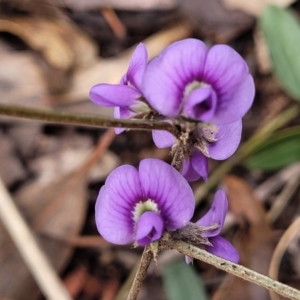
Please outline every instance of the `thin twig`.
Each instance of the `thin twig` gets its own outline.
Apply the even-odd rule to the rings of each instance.
[[[276,198],[273,202],[272,205],[271,209],[268,211],[267,215],[267,219],[270,223],[274,223],[280,215],[281,213],[286,207],[293,194],[294,194],[299,186],[300,174],[297,175],[297,176],[290,178],[286,185],[279,195]]]
[[[17,248],[40,288],[46,298],[50,300],[71,300],[71,298],[57,275],[50,264],[47,258],[38,245],[28,226],[21,215],[7,191],[3,183],[0,178],[0,218],[17,247]]]
[[[299,234],[300,222],[300,217],[296,218],[289,227],[284,233],[282,237],[280,239],[273,253],[270,264],[269,270],[269,274],[272,278],[277,279],[281,260],[286,250],[295,237]],[[276,294],[274,294],[271,290],[270,294],[271,300],[275,300],[279,299]]]
[[[125,300],[130,290],[135,277],[138,269],[139,267],[140,262],[137,262],[133,267],[131,270],[129,275],[126,280],[120,288],[114,300]]]
[[[289,299],[296,300],[300,300],[300,291],[274,280],[267,276],[258,273],[254,271],[240,265],[236,264],[212,254],[195,246],[186,243],[182,241],[175,241],[171,239],[170,234],[165,234],[163,238],[160,241],[160,247],[163,249],[172,249],[176,250],[181,253],[189,256],[193,258],[198,259],[214,266],[238,277],[261,286],[266,288],[283,296]]]
[[[61,112],[34,108],[16,105],[0,104],[0,115],[4,115],[12,117],[23,118],[40,121],[61,124],[69,124],[81,126],[98,127],[106,128],[111,127],[127,128],[145,130],[165,130],[170,132],[176,136],[175,128],[170,124],[166,122],[153,121],[147,120],[140,120],[116,119],[104,116],[89,114],[79,114],[67,112]]]
[[[101,12],[104,18],[116,37],[123,39],[126,37],[126,28],[121,21],[113,9],[109,8],[103,8],[102,7]]]
[[[136,300],[138,294],[141,288],[143,282],[146,276],[147,271],[150,264],[152,260],[153,256],[150,246],[145,247],[145,248],[136,274],[134,280],[127,298],[127,300]]]
[[[263,202],[267,201],[271,195],[275,193],[281,189],[285,184],[291,180],[291,178],[300,176],[300,162],[295,162],[282,169],[277,173],[267,179],[254,190],[254,194],[256,198]]]

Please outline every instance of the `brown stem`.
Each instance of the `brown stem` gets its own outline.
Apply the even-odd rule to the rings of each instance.
[[[0,115],[4,115],[12,117],[23,118],[61,124],[69,124],[82,126],[99,127],[107,128],[109,127],[126,128],[146,130],[164,130],[168,131],[176,136],[177,135],[177,131],[174,126],[166,122],[145,120],[140,120],[116,119],[104,116],[99,115],[87,114],[79,114],[67,112],[55,111],[27,107],[16,105],[0,104]]]
[[[293,288],[282,283],[272,279],[269,277],[256,272],[241,265],[233,263],[220,257],[214,255],[204,250],[190,244],[186,243],[182,241],[175,241],[169,233],[165,233],[163,237],[159,243],[160,250],[172,249],[176,250],[181,253],[193,258],[198,259],[245,280],[256,284],[266,288],[271,291],[272,291],[289,299],[296,300],[300,300],[300,291]]]
[[[152,260],[153,256],[152,250],[151,250],[150,246],[145,247],[145,248],[136,274],[134,280],[127,298],[127,300],[136,300],[136,299],[141,288],[143,282],[146,276],[147,271],[150,264]]]

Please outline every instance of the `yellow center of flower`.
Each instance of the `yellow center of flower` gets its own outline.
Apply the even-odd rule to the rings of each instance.
[[[186,85],[184,91],[183,95],[183,99],[185,99],[195,90],[201,87],[210,86],[204,82],[200,82],[195,80],[191,82]]]
[[[132,212],[132,217],[135,223],[136,223],[142,214],[148,211],[151,211],[159,214],[160,212],[157,205],[153,200],[149,199],[146,201],[141,201],[137,203],[136,204],[133,211]]]
[[[139,101],[139,103],[134,104],[130,105],[130,109],[135,112],[138,113],[146,113],[151,111],[150,107],[145,103],[141,101]]]

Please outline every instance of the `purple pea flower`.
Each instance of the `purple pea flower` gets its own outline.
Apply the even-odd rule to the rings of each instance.
[[[193,119],[218,125],[230,123],[234,122],[242,118],[251,106],[254,98],[254,84],[252,76],[249,73],[248,66],[240,55],[230,47],[226,45],[214,45],[209,51],[204,43],[195,39],[187,39],[173,43],[163,50],[160,55],[149,62],[143,77],[143,91],[147,100],[154,109],[161,114],[168,117],[176,117],[180,114]]]
[[[195,206],[193,193],[189,185],[182,175],[172,167],[163,161],[156,159],[145,159],[140,162],[138,170],[129,165],[123,165],[114,170],[108,177],[105,184],[101,189],[98,196],[96,204],[96,223],[99,233],[108,241],[115,244],[126,244],[136,241],[139,245],[144,246],[161,238],[165,230],[172,231],[179,229],[186,225],[193,215]]]
[[[217,160],[223,160],[229,158],[236,150],[241,140],[242,122],[243,121],[239,120],[229,124],[217,125],[214,126],[206,124],[202,125],[193,132],[192,140],[194,138],[198,138],[201,142],[199,147],[197,144],[193,147],[189,157],[183,161],[182,175],[189,181],[197,181],[200,177],[207,181],[208,176],[208,157]],[[163,148],[172,146],[176,148],[176,139],[172,134],[166,131],[153,130],[152,135],[155,145],[159,148]]]
[[[225,219],[228,209],[228,203],[226,195],[224,190],[221,189],[216,192],[212,205],[210,209],[201,219],[196,222],[199,226],[203,226],[205,227],[210,226],[214,224],[218,224],[219,226],[217,229],[205,231],[201,234],[205,237],[207,237],[212,246],[205,246],[205,249],[209,252],[213,254],[233,262],[236,263],[239,261],[239,255],[237,251],[233,245],[228,241],[220,236],[219,235],[223,227]],[[191,262],[191,258],[186,255],[186,262],[189,263]]]
[[[116,118],[127,119],[136,116],[136,115],[150,111],[150,109],[147,104],[143,101],[142,84],[142,79],[147,63],[148,57],[147,50],[144,44],[140,43],[136,48],[131,58],[127,72],[122,78],[119,84],[98,84],[92,87],[89,94],[90,99],[96,104],[101,106],[114,107],[114,117]],[[121,133],[124,129],[117,128],[115,133]]]

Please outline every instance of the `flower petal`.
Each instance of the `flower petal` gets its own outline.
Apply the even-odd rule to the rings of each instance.
[[[239,255],[236,249],[230,242],[223,238],[219,236],[217,236],[209,239],[213,246],[206,246],[206,250],[211,253],[218,256],[230,261],[234,263],[238,263],[239,261]]]
[[[249,72],[248,66],[241,56],[237,52],[227,45],[216,45],[209,50],[205,64],[205,68],[203,77],[203,81],[212,86],[218,96],[218,104],[216,108],[216,112],[214,116],[211,120],[212,123],[219,124],[230,123],[242,118],[251,106],[253,101],[255,92],[253,79]]]
[[[200,80],[202,76],[207,50],[207,49],[204,43],[195,39],[185,39],[185,40],[173,43],[162,51],[160,55],[149,62],[144,75],[143,82],[143,91],[146,98],[152,107],[158,112],[165,116],[176,117],[182,108],[182,102],[186,85],[194,81]]]
[[[137,114],[127,107],[115,107],[114,110],[114,118],[119,119],[128,119],[133,117]],[[122,133],[122,132],[127,129],[124,128],[115,128],[115,133],[118,134]]]
[[[126,77],[127,82],[131,83],[132,85],[140,91],[142,90],[142,79],[147,65],[148,55],[146,47],[143,43],[140,43],[136,48],[131,58]]]
[[[183,110],[184,115],[191,118],[203,121],[210,121],[214,115],[217,103],[217,96],[214,90],[210,86],[206,86],[194,90],[187,98],[184,105]]]
[[[214,117],[211,121],[216,124],[221,124],[230,123],[242,118],[250,108],[253,102],[255,93],[255,89],[253,79],[250,73],[240,84],[233,88],[218,96],[218,103]]]
[[[241,139],[242,127],[242,121],[241,119],[237,121],[229,124],[223,125],[217,125],[218,131],[216,134],[217,141],[212,143],[208,145],[208,151],[211,157],[212,158],[218,160],[222,160],[226,159],[232,155],[236,150],[239,144]]]
[[[226,195],[224,190],[222,189],[221,189],[216,192],[213,203],[212,203],[211,207],[207,213],[199,220],[195,223],[201,226],[209,226],[214,224],[218,224],[219,226],[217,229],[208,231],[202,234],[206,236],[206,237],[210,237],[217,236],[221,231],[222,230],[226,214],[227,214],[228,207],[228,203]]]
[[[148,211],[148,212],[143,213],[140,217],[137,223],[136,238],[135,238],[137,242],[140,246],[145,246],[150,244],[150,243],[160,239],[164,231],[164,225],[162,217],[158,214],[153,212]]]
[[[101,189],[98,196],[96,204],[96,223],[99,233],[109,242],[117,244],[126,244],[134,241],[134,223],[132,217],[134,206],[139,200],[143,199],[140,183],[138,176],[138,171],[133,167],[128,165],[124,165],[114,170],[108,177],[105,184]]]
[[[182,174],[186,179],[187,181],[192,182],[197,180],[202,177],[206,182],[208,178],[208,160],[200,151],[196,150],[194,152],[188,160],[184,161],[183,162]]]
[[[198,180],[201,176],[197,173],[193,167],[191,160],[191,158],[187,159],[189,160],[183,161],[182,174],[187,181],[192,182]]]
[[[191,188],[188,183],[180,173],[167,163],[157,159],[145,159],[140,163],[139,172],[139,176],[143,192],[146,199],[151,199],[157,203],[161,215],[164,221],[165,226],[167,230],[176,230],[186,225],[190,220],[194,213],[195,203],[194,196]]]
[[[176,140],[176,139],[170,132],[161,130],[153,130],[152,133],[152,137],[155,144],[158,148],[164,148],[172,146]]]
[[[193,259],[187,255],[185,255],[185,260],[186,264],[189,264],[193,262]]]
[[[206,182],[208,178],[208,160],[200,151],[196,150],[192,156],[191,159],[193,168]]]
[[[234,87],[245,79],[245,78],[249,73],[249,68],[244,60],[235,50],[230,47],[226,45],[214,45],[208,52],[206,59],[204,73],[204,81],[209,84],[213,85],[215,89],[219,92],[230,89]]]
[[[116,84],[118,85],[108,84],[99,84],[92,87],[89,94],[90,99],[96,104],[99,105],[111,107],[117,106],[122,107],[127,107],[138,102],[136,100],[142,96],[140,92],[133,88],[126,85]]]

